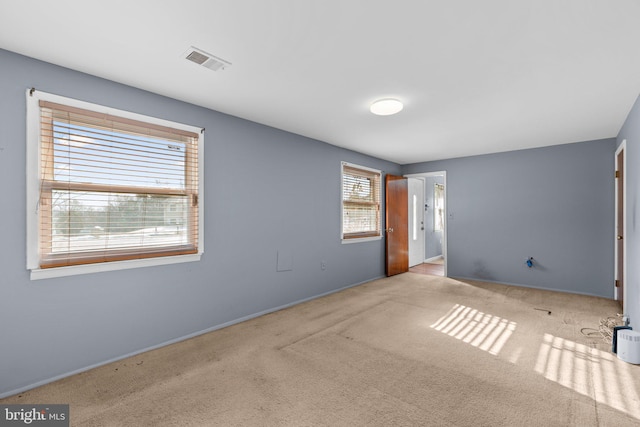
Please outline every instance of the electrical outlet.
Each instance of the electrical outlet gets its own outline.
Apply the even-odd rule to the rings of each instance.
[[[321,270],[326,270],[327,264],[325,260],[322,260],[321,263]]]

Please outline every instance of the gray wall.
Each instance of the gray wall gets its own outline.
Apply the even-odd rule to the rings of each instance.
[[[403,166],[404,174],[438,171],[447,171],[447,201],[448,217],[447,264],[449,277],[480,279],[613,298],[613,276],[614,190],[612,177],[615,139],[603,140],[408,165]],[[535,268],[526,268],[525,261],[529,256],[535,259]]]
[[[625,151],[626,161],[625,181],[626,187],[626,222],[627,274],[625,278],[625,295],[627,311],[630,317],[631,323],[636,329],[640,328],[640,262],[637,262],[640,258],[640,207],[638,197],[640,193],[640,98],[638,98],[628,116],[617,138],[618,145],[626,139],[626,147]]]
[[[384,275],[384,240],[348,245],[340,244],[340,161],[348,161],[399,175],[400,166],[285,132],[0,50],[0,177],[4,190],[0,213],[0,397],[41,382],[279,307]],[[201,262],[101,273],[30,282],[26,268],[25,175],[25,90],[30,88],[206,128],[205,149],[205,253]],[[294,252],[293,271],[276,272],[277,250]],[[328,263],[325,271],[320,268],[321,259]]]
[[[425,216],[425,259],[430,259],[442,255],[442,246],[443,232],[434,230],[435,223],[434,218],[435,205],[434,198],[434,187],[435,183],[444,184],[444,176],[430,176],[425,178],[425,202],[429,207]]]

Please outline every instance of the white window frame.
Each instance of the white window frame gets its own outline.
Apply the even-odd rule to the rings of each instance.
[[[382,212],[379,212],[380,217],[378,223],[378,236],[344,238],[345,233],[344,230],[344,204],[343,197],[344,175],[344,168],[345,166],[364,170],[379,174],[378,187],[378,194],[379,198],[378,203],[380,211],[382,208],[382,199],[383,195],[382,190],[382,171],[380,170],[364,166],[343,161],[341,162],[340,175],[340,234],[341,243],[344,244],[359,243],[364,242],[382,240]]]
[[[27,269],[31,271],[30,278],[34,280],[100,272],[199,261],[204,251],[204,133],[201,128],[103,106],[36,90],[30,89],[26,91],[27,118],[26,123],[27,148],[26,165],[27,203]],[[40,238],[39,233],[38,203],[40,196],[40,115],[40,100],[52,102],[78,108],[95,111],[111,115],[192,132],[198,134],[198,205],[197,209],[198,221],[198,253],[192,254],[149,258],[50,268],[40,268],[38,250]]]

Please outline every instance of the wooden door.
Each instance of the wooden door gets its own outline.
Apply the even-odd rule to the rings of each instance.
[[[616,267],[617,275],[616,279],[617,297],[622,309],[624,310],[624,237],[624,153],[623,149],[617,154],[616,161],[617,168],[616,175],[616,193],[617,197],[616,212]]]
[[[408,188],[407,179],[400,176],[386,175],[385,179],[386,209],[386,271],[387,277],[405,272],[409,270],[408,243]]]

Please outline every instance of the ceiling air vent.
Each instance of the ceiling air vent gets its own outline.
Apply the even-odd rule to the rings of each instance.
[[[215,71],[223,70],[227,67],[231,66],[231,63],[208,53],[192,46],[184,53],[184,57],[188,60],[197,64],[205,67]]]

